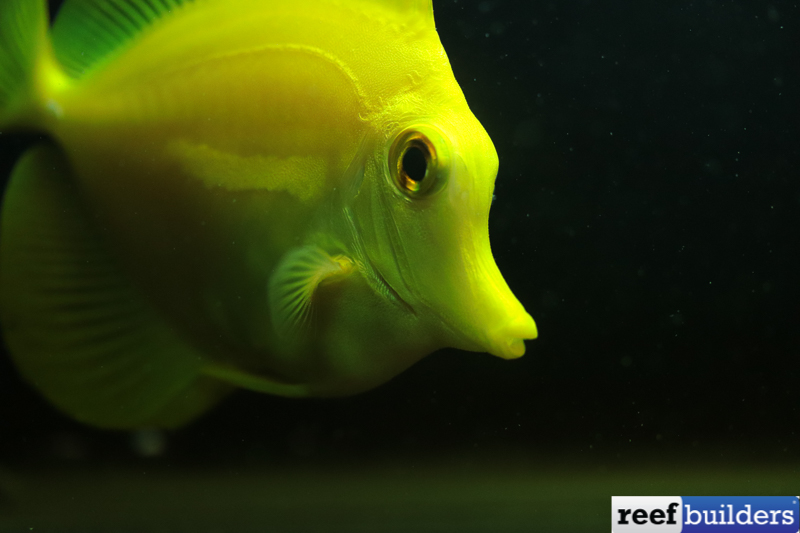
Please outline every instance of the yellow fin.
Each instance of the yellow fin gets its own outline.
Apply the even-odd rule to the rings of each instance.
[[[67,159],[55,147],[39,146],[27,152],[15,168],[4,201],[0,231],[0,311],[5,339],[23,376],[63,411],[84,422],[104,427],[176,426],[186,422],[213,405],[231,387],[201,373],[207,362],[172,330],[139,294],[108,253],[75,187]]]
[[[309,396],[310,392],[309,388],[303,383],[291,383],[272,378],[268,376],[260,375],[242,371],[232,367],[221,365],[214,365],[204,369],[205,374],[239,387],[255,391],[286,397],[296,398]]]
[[[306,333],[313,319],[313,296],[320,283],[333,281],[347,275],[354,270],[355,265],[349,258],[340,255],[333,257],[323,250],[315,246],[302,246],[289,251],[282,259],[271,276],[269,283],[269,302],[273,324],[278,334],[286,338],[296,338]]]
[[[204,5],[222,5],[234,12],[270,9],[282,3],[292,5],[295,9],[322,12],[327,6],[340,4],[339,0],[305,0],[295,5],[285,0],[278,2],[267,0],[66,0],[59,12],[52,30],[52,36],[56,57],[71,76],[78,78],[108,61],[138,37],[160,21],[169,17],[180,16],[181,11]],[[358,2],[396,11],[399,19],[415,23],[429,29],[434,29],[432,0],[346,0],[343,4],[356,6]],[[43,2],[43,0],[13,0],[17,2]]]
[[[401,16],[410,17],[417,17],[422,21],[424,25],[432,29],[435,27],[433,12],[432,0],[379,0],[387,5],[394,6]]]
[[[192,0],[67,0],[59,11],[51,32],[56,56],[67,72],[74,77],[79,77],[99,64],[117,49],[122,49],[136,37],[163,17],[173,14],[185,4],[192,4]]]
[[[46,42],[46,22],[47,16],[45,2],[26,0],[4,0],[0,6],[0,124],[7,122],[8,107],[15,104],[14,100],[31,91],[36,63]]]
[[[54,59],[47,31],[48,12],[46,2],[42,0],[1,0],[0,5],[0,129],[13,128],[39,129],[43,127],[43,121],[53,115],[58,116],[60,109],[53,99],[55,93],[67,85],[67,78]]]

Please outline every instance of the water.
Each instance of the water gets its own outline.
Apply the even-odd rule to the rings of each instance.
[[[783,2],[560,3],[435,1],[437,27],[468,102],[495,142],[501,163],[491,221],[493,249],[506,280],[537,321],[541,338],[528,344],[528,355],[516,362],[449,350],[437,353],[379,389],[349,399],[294,401],[241,391],[189,427],[174,432],[131,435],[90,429],[61,416],[19,379],[5,354],[0,362],[0,531],[411,531],[585,531],[608,527],[611,494],[797,494],[800,454],[797,379],[799,374],[797,214],[799,210],[797,89],[796,6]],[[3,143],[0,168],[8,169],[24,139]]]

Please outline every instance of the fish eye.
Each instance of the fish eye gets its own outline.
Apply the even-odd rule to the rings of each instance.
[[[417,198],[429,195],[442,189],[445,183],[447,171],[446,142],[441,133],[433,128],[425,126],[416,126],[405,129],[397,136],[390,150],[389,161],[389,167],[396,187],[409,198]]]
[[[426,146],[420,146],[413,144],[408,147],[402,157],[401,168],[401,172],[405,174],[407,178],[413,182],[419,183],[423,181],[427,173],[428,160],[431,158]]]

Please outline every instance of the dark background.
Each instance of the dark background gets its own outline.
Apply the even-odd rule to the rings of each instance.
[[[798,183],[798,7],[794,2],[734,1],[445,1],[433,2],[441,38],[470,105],[495,142],[501,161],[491,222],[493,250],[509,284],[538,323],[540,334],[520,361],[506,362],[486,355],[445,350],[429,357],[385,386],[355,397],[335,400],[290,400],[241,391],[189,427],[165,434],[166,445],[157,457],[144,459],[130,434],[87,428],[59,414],[21,380],[5,354],[0,354],[0,464],[122,463],[217,464],[340,462],[400,457],[427,459],[456,454],[472,458],[517,456],[617,463],[696,457],[736,464],[747,461],[796,462],[800,455],[797,379],[800,374],[797,233],[800,190]],[[0,147],[0,172],[6,177],[16,154],[31,138],[5,139]]]

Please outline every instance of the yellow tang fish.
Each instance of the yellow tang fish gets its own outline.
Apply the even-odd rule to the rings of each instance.
[[[0,306],[5,339],[22,375],[62,410],[85,423],[108,427],[177,426],[201,414],[235,386],[291,397],[348,395],[383,383],[431,352],[447,346],[515,359],[525,352],[524,340],[537,337],[535,323],[509,289],[491,255],[487,225],[498,161],[492,141],[467,106],[436,32],[430,0],[67,0],[50,29],[45,0],[2,0],[0,7],[0,130],[22,129],[47,133],[52,141],[31,148],[15,166],[3,203],[0,239]]]

